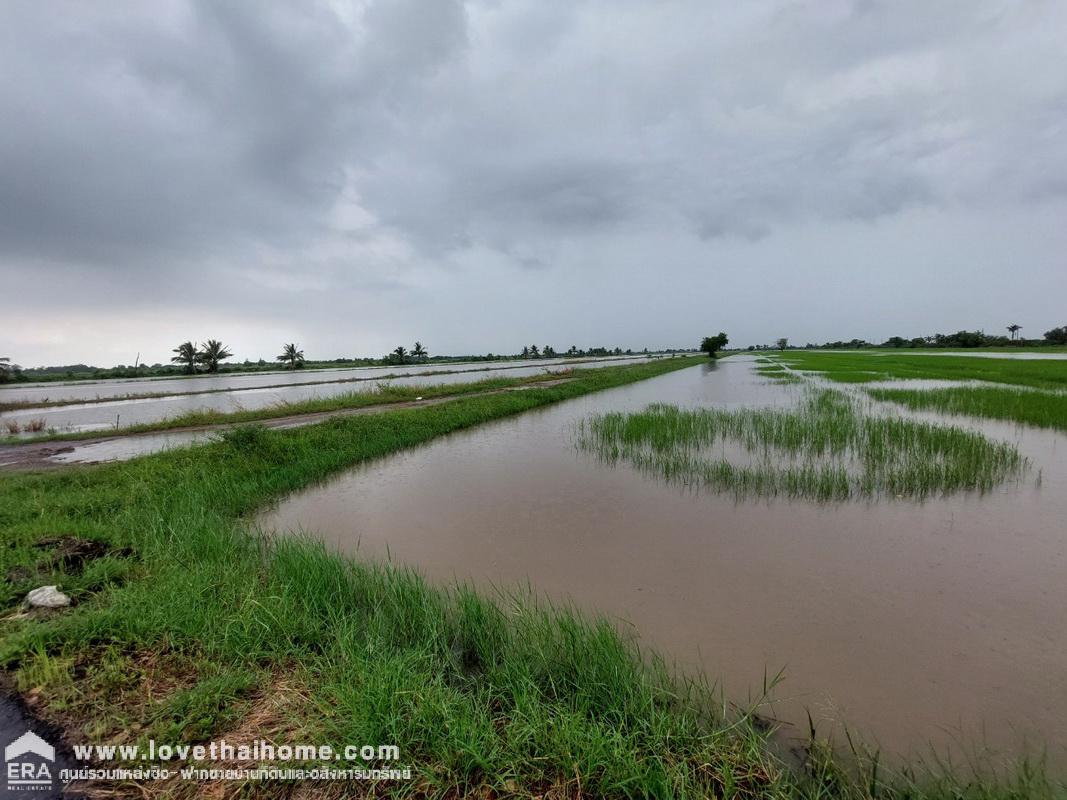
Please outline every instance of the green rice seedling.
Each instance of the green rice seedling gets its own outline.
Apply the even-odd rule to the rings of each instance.
[[[874,399],[895,402],[915,410],[934,410],[942,413],[1013,421],[1037,427],[1067,431],[1067,394],[994,387],[962,387],[957,388],[922,390],[890,389],[867,389],[867,393]]]
[[[1025,468],[1025,461],[1013,447],[961,429],[896,418],[861,415],[856,402],[839,391],[812,390],[803,406],[794,412],[771,409],[684,409],[652,404],[644,412],[596,414],[578,425],[576,444],[611,463],[623,460],[669,481],[730,491],[738,495],[783,495],[825,501],[886,494],[919,497],[964,490],[988,491]],[[724,445],[737,453],[733,460],[719,452]]]
[[[997,358],[954,355],[902,353],[895,351],[834,352],[814,351],[790,351],[778,357],[778,362],[799,370],[813,372],[836,382],[861,383],[893,379],[932,379],[966,381],[980,381],[1048,389],[1067,389],[1067,360]]]

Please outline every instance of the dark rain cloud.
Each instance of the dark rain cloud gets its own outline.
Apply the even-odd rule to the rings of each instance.
[[[46,358],[63,351],[48,327],[47,309],[89,303],[100,318],[127,304],[194,293],[203,312],[220,315],[253,301],[264,326],[272,318],[328,347],[341,347],[326,323],[362,308],[368,326],[411,317],[459,347],[532,328],[551,286],[580,294],[601,288],[605,257],[618,275],[639,280],[655,252],[655,272],[685,282],[716,268],[757,274],[780,257],[816,277],[843,226],[904,226],[925,215],[946,215],[968,229],[983,230],[985,217],[1041,226],[1067,198],[1067,62],[1059,35],[1067,25],[1063,4],[959,0],[942,3],[842,0],[747,3],[469,0],[271,3],[170,0],[158,3],[9,3],[0,35],[0,268],[17,288],[57,287],[35,312],[42,334],[12,341]],[[457,301],[493,286],[502,294],[527,272],[541,275],[545,297],[513,302],[511,315],[487,314],[475,336],[459,332],[449,316],[435,312],[430,285]],[[303,328],[291,310],[296,295],[322,312]],[[1055,237],[1033,258],[1037,277],[1054,262]],[[792,236],[814,237],[820,254],[796,252]],[[607,315],[599,323],[614,336],[623,328]],[[397,306],[379,316],[375,301]]]

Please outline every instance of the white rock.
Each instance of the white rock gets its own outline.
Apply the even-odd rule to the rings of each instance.
[[[59,591],[57,586],[52,585],[37,588],[29,592],[26,597],[26,602],[32,607],[58,608],[70,605],[71,601],[70,597]]]

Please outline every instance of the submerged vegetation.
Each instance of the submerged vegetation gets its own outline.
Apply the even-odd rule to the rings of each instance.
[[[705,408],[689,410],[655,404],[641,412],[596,414],[580,424],[576,438],[579,447],[613,463],[621,459],[674,483],[701,486],[743,495],[782,495],[826,501],[886,494],[920,497],[962,490],[986,491],[1021,472],[1025,462],[1015,448],[958,428],[861,414],[856,401],[835,390],[813,390],[798,410]]]
[[[915,410],[932,410],[955,415],[962,415],[1014,421],[1038,427],[1067,431],[1067,394],[994,387],[962,387],[956,388],[919,390],[901,389],[867,389],[867,393],[875,399],[894,402]]]
[[[803,379],[781,364],[767,359],[759,359],[755,370],[758,375],[771,379],[771,383],[784,384],[794,384],[803,382]]]
[[[1067,359],[1022,359],[887,352],[875,353],[840,353],[809,351],[788,351],[776,357],[780,361],[795,369],[814,372],[836,382],[859,383],[896,379],[932,379],[989,382],[1050,389],[1067,389]]]

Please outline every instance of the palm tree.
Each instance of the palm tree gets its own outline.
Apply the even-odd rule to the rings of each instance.
[[[177,354],[171,360],[172,363],[180,364],[184,365],[186,372],[190,374],[194,373],[199,359],[199,352],[195,343],[188,341],[175,348],[171,351]]]
[[[10,380],[13,374],[17,372],[19,368],[18,365],[11,364],[9,357],[0,357],[0,383],[4,383]]]
[[[398,346],[390,355],[390,360],[394,363],[403,364],[407,362],[408,353],[403,346]]]
[[[536,345],[532,345],[529,349],[529,353],[532,358],[539,358],[540,356],[539,350]]]
[[[529,355],[529,348],[528,346],[524,346],[521,352],[521,356],[526,359]]]
[[[205,364],[209,373],[218,373],[219,361],[231,358],[232,354],[219,340],[209,339],[198,355],[197,360],[201,363]]]
[[[410,354],[415,357],[417,360],[424,361],[428,359],[428,352],[419,341],[416,341]]]
[[[305,358],[303,350],[299,350],[295,343],[284,344],[282,353],[275,359],[287,363],[289,369],[295,369],[303,366]]]
[[[1015,340],[1017,336],[1017,332],[1022,329],[1022,326],[1013,323],[1007,326],[1007,330],[1011,333],[1011,339]]]

